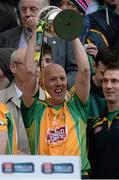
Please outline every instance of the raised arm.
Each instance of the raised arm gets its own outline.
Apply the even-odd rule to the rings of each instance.
[[[25,62],[24,66],[25,64],[24,80],[22,88],[23,96],[23,100],[26,106],[29,107],[31,106],[34,101],[34,98],[33,97],[36,91],[37,88],[38,90],[38,82],[37,67],[37,63],[39,62],[35,61],[34,60],[36,44],[36,40],[35,42],[36,36],[36,26],[37,22],[35,21],[37,21],[34,17],[30,17],[28,21],[30,21],[27,23],[31,23],[33,26],[32,32],[32,36],[29,42],[29,45],[28,45],[25,57]]]
[[[74,52],[78,68],[78,70],[75,83],[75,90],[77,95],[83,104],[85,104],[88,98],[90,89],[90,70],[88,58],[85,50],[79,38],[78,38],[74,40],[73,39],[73,44]]]

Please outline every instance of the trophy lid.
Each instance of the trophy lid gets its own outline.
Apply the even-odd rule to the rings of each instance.
[[[54,26],[54,30],[57,35],[58,36],[62,39],[67,40],[72,40],[78,37],[79,37],[79,36],[83,29],[83,22],[82,15],[78,12],[74,10],[70,9],[66,9],[58,13],[53,22]]]

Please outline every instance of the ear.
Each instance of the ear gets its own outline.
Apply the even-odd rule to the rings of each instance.
[[[9,66],[10,70],[14,75],[16,72],[16,65],[14,63],[10,63]]]

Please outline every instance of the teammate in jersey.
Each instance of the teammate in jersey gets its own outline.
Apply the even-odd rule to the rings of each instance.
[[[14,121],[11,116],[9,111],[6,105],[1,103],[0,104],[0,154],[17,154],[17,144],[16,127]]]

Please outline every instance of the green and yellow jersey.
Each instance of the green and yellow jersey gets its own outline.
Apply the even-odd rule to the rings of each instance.
[[[17,140],[16,127],[14,121],[11,116],[9,111],[6,105],[1,103],[0,104],[0,131],[3,131],[8,133],[8,137],[7,144],[6,154],[17,154]]]
[[[85,170],[89,168],[86,149],[86,126],[87,118],[85,114],[85,108],[75,94],[69,101],[65,101],[62,105],[55,107],[53,107],[44,102],[40,101],[36,98],[32,106],[29,108],[26,107],[23,102],[21,108],[24,122],[27,132],[29,138],[29,142],[31,151],[32,154],[47,155],[58,155],[81,156],[82,162],[82,169]]]

